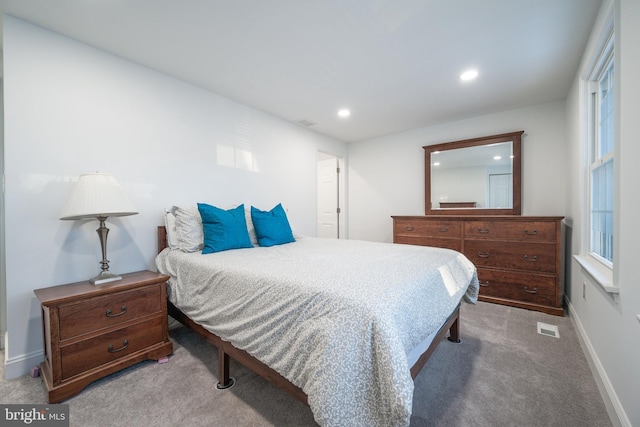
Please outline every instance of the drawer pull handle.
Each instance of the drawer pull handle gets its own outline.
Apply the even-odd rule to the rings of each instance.
[[[487,252],[478,252],[477,255],[482,258],[487,258],[491,255]]]
[[[488,234],[489,233],[489,229],[487,228],[478,228],[478,233],[484,234]]]
[[[110,309],[107,309],[106,314],[107,317],[111,317],[111,318],[120,316],[126,313],[127,312],[127,308],[124,304],[121,308],[121,312],[115,314],[114,315]]]
[[[414,227],[412,226],[405,226],[405,230],[408,231],[413,231],[414,229]]]
[[[109,344],[108,347],[108,352],[113,353],[115,353],[123,350],[127,348],[129,344],[127,339],[123,341],[123,346],[119,348],[115,349],[114,348],[112,344]]]
[[[530,258],[529,259],[528,255],[524,255],[523,259],[530,262],[536,262],[538,258],[536,257],[538,256],[534,256]]]
[[[488,280],[484,282],[479,281],[479,286],[483,287],[487,287],[491,285],[490,284]]]
[[[442,233],[448,232],[448,227],[444,226],[439,226],[437,229],[438,232],[444,232]]]
[[[526,286],[524,286],[523,291],[532,294],[536,294],[537,292],[537,288],[530,289]]]
[[[528,235],[537,235],[538,233],[538,231],[536,230],[528,231],[530,230],[524,230],[524,233]]]

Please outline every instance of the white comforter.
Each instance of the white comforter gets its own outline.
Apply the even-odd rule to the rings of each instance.
[[[440,327],[463,297],[468,303],[477,301],[478,283],[475,268],[467,258],[455,251],[428,247],[303,237],[293,243],[266,248],[239,249],[205,255],[166,249],[156,258],[157,270],[170,276],[169,299],[195,322],[270,366],[306,393],[316,421],[322,426],[409,426],[412,405],[413,384],[406,356],[409,351]]]

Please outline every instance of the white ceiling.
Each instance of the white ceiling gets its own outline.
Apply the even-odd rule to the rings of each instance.
[[[602,0],[153,0],[0,0],[1,11],[199,86],[223,96],[294,122],[302,118],[315,122],[311,129],[344,141],[355,141],[435,124],[566,98]],[[459,73],[472,66],[478,69],[480,75],[474,82],[460,82]],[[353,112],[348,119],[338,118],[337,109],[347,107]]]

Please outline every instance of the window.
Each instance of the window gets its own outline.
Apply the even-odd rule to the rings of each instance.
[[[613,267],[613,251],[614,233],[613,229],[614,211],[614,122],[615,115],[614,100],[614,71],[613,48],[613,33],[602,52],[601,59],[594,68],[589,86],[590,95],[589,116],[589,168],[590,208],[588,213],[589,221],[589,253],[610,268]]]

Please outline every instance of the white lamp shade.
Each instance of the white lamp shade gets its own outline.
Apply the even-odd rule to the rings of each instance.
[[[60,218],[62,220],[71,220],[86,219],[100,217],[125,216],[137,214],[136,209],[121,186],[113,176],[109,174],[99,173],[93,174],[85,174],[81,175],[74,187]]]

